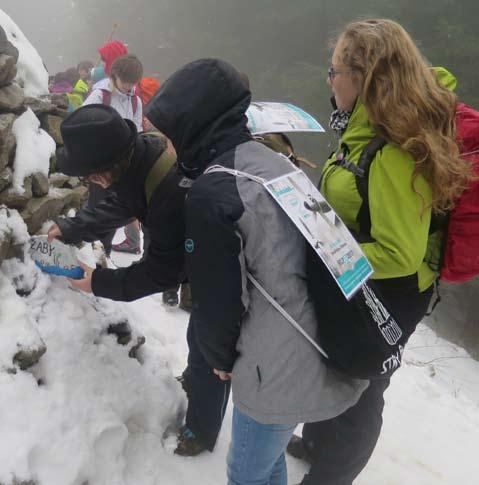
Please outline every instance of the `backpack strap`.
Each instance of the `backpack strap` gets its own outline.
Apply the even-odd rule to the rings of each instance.
[[[134,94],[131,99],[131,100],[133,115],[135,115],[137,111],[138,107],[138,98],[136,94]]]
[[[376,135],[366,146],[361,153],[357,166],[358,171],[355,173],[356,187],[362,199],[362,203],[357,218],[360,228],[360,237],[362,238],[371,239],[371,221],[369,203],[369,175],[371,165],[378,151],[379,151],[388,143],[385,139]]]
[[[336,159],[331,165],[338,166],[350,172],[355,176],[356,186],[359,194],[362,200],[362,203],[358,213],[357,220],[360,227],[360,231],[359,235],[356,234],[358,242],[368,242],[372,241],[371,234],[371,224],[369,204],[369,177],[370,167],[378,151],[382,149],[387,143],[386,139],[376,136],[370,140],[361,153],[358,163],[356,164],[348,160],[349,148],[346,144],[342,144]],[[324,175],[324,170],[320,180],[320,188]]]
[[[105,89],[101,89],[102,95],[102,104],[109,106],[111,105],[111,93],[109,90]]]
[[[111,105],[111,93],[109,90],[105,89],[101,89],[102,95],[102,104],[109,106]],[[131,98],[131,102],[133,114],[134,115],[136,114],[138,107],[138,97],[134,94]]]
[[[161,155],[156,161],[151,168],[146,178],[145,183],[145,193],[146,197],[147,205],[149,205],[154,192],[164,179],[170,170],[176,162],[176,156],[170,153],[165,149]]]
[[[369,175],[370,167],[378,151],[379,151],[388,143],[385,139],[376,135],[366,146],[361,153],[357,166],[358,170],[356,174],[356,185],[359,193],[364,202],[368,202],[369,188]]]

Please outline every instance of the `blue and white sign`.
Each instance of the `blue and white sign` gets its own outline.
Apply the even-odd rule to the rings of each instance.
[[[76,252],[76,248],[67,245],[56,239],[49,242],[46,236],[33,236],[30,240],[30,247],[29,252],[36,265],[44,272],[56,275],[68,277],[74,279],[81,279],[84,274],[84,270],[79,266]]]
[[[295,171],[265,183],[265,187],[294,223],[322,260],[336,281],[346,298],[350,299],[361,286],[366,282],[373,272],[372,267],[356,241],[345,225],[303,171]]]
[[[306,132],[324,132],[325,130],[315,118],[300,108],[290,103],[268,102],[252,102],[246,113],[248,118],[248,127],[253,135],[259,135],[267,133]]]

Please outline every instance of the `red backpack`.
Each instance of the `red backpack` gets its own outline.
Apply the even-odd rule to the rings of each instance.
[[[460,197],[452,210],[448,213],[446,218],[432,217],[439,220],[432,224],[430,232],[440,227],[446,228],[440,268],[440,278],[451,283],[458,283],[467,281],[479,275],[479,112],[464,103],[458,103],[456,111],[456,135],[462,158],[466,159],[472,164],[474,172],[478,177]],[[341,158],[333,163],[355,174],[357,188],[363,202],[358,214],[358,221],[360,228],[360,237],[370,237],[371,224],[368,201],[369,197],[369,170],[377,152],[386,145],[388,141],[376,135],[366,146],[363,150],[357,165],[350,162],[345,158]],[[442,220],[447,220],[444,226]]]
[[[463,193],[450,213],[449,217],[443,262],[440,273],[443,280],[454,283],[467,281],[479,275],[479,178]],[[472,163],[475,174],[479,177],[479,112],[464,103],[459,103],[456,112],[456,134],[462,157]]]
[[[102,89],[102,104],[109,106],[111,105],[111,93],[110,91],[106,89]],[[131,100],[133,115],[135,115],[138,107],[138,98],[136,94],[132,96],[131,95]]]

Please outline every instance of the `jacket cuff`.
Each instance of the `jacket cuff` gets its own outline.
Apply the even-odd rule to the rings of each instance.
[[[79,239],[74,236],[74,229],[68,218],[62,217],[57,217],[54,221],[60,229],[61,233],[61,238],[64,242],[68,244],[77,243],[83,240]]]
[[[117,301],[123,301],[123,295],[122,286],[119,281],[117,281],[114,274],[116,270],[103,268],[98,268],[93,271],[91,285],[93,294],[96,296],[111,299]]]

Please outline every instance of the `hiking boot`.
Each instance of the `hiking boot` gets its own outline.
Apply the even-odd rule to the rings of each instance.
[[[164,304],[170,307],[176,307],[178,304],[178,292],[177,288],[173,288],[175,289],[170,289],[162,293],[162,299]]]
[[[191,289],[189,284],[184,282],[181,286],[180,295],[180,299],[179,308],[189,313],[193,312],[192,311],[192,306]]]
[[[201,442],[189,428],[186,425],[180,428],[177,447],[174,452],[174,453],[181,456],[196,456],[206,450],[206,446],[203,444]]]
[[[114,244],[113,243],[112,248],[114,251],[121,252],[138,255],[141,252],[140,247],[133,247],[127,239],[125,239],[125,240],[118,244]]]
[[[296,435],[293,435],[289,442],[287,446],[287,452],[292,456],[296,458],[307,462],[312,463],[311,458],[306,449],[302,438]]]

